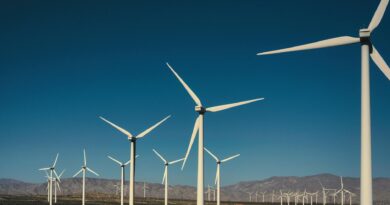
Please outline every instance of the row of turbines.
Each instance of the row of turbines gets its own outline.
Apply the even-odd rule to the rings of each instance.
[[[372,191],[371,138],[370,88],[369,71],[369,56],[389,80],[390,78],[390,69],[379,53],[373,45],[370,38],[372,33],[380,23],[390,0],[381,0],[379,5],[368,27],[359,31],[359,37],[355,37],[345,36],[294,47],[272,51],[258,53],[258,55],[266,55],[297,51],[307,50],[361,43],[362,60],[361,71],[362,75],[361,88],[361,169],[360,200],[362,205],[372,205]],[[176,72],[171,65],[167,63],[168,67],[186,90],[196,105],[195,110],[198,114],[194,126],[187,151],[184,158],[179,160],[183,161],[182,168],[183,169],[190,153],[193,143],[198,135],[198,159],[197,182],[197,205],[204,205],[204,151],[206,150],[204,146],[204,132],[203,127],[205,114],[217,112],[262,100],[265,98],[259,98],[241,102],[211,107],[204,106],[196,94]],[[156,124],[137,135],[133,135],[128,131],[100,116],[100,118],[127,136],[130,146],[130,168],[129,177],[130,181],[129,194],[129,205],[134,205],[134,190],[136,157],[136,149],[137,141],[145,136],[170,117],[170,115]],[[84,153],[84,163],[81,169],[77,174],[83,172],[83,200],[82,204],[84,205],[85,185],[85,173],[88,171],[96,175],[98,174],[86,166],[86,158]],[[219,166],[225,160],[220,160],[210,152],[206,151],[217,161],[217,204],[220,205],[219,190]],[[50,170],[50,182],[49,191],[52,192],[53,172],[58,181],[60,178],[55,171],[55,162],[53,166],[43,169],[46,171]],[[160,156],[165,165],[163,181],[168,185],[168,170],[169,162]],[[167,190],[166,188],[165,198],[165,204],[167,204]],[[49,196],[51,205],[51,195]],[[344,192],[342,191],[342,198]]]
[[[352,198],[356,196],[356,194],[344,188],[344,185],[342,177],[340,177],[341,185],[340,189],[329,189],[324,187],[321,182],[322,191],[311,192],[307,192],[306,189],[302,192],[298,191],[285,191],[279,190],[279,194],[276,194],[274,190],[269,195],[272,203],[276,203],[276,200],[280,200],[280,204],[283,205],[284,201],[288,205],[293,202],[292,197],[294,200],[294,205],[297,205],[301,202],[302,205],[308,204],[313,205],[313,203],[318,204],[318,198],[320,193],[322,193],[322,205],[326,205],[329,197],[333,197],[333,204],[337,203],[336,199],[338,196],[340,200],[339,204],[344,205],[347,199],[350,205],[354,204],[353,203]],[[267,191],[261,192],[257,191],[255,192],[247,192],[249,198],[249,202],[259,202],[266,203],[266,197]],[[257,200],[261,196],[262,201]],[[256,197],[253,201],[252,196]]]

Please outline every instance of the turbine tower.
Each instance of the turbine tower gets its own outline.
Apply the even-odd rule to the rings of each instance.
[[[362,77],[361,82],[361,153],[360,200],[362,205],[372,205],[373,201],[372,194],[372,180],[371,131],[370,91],[369,58],[371,55],[371,58],[388,79],[390,79],[390,68],[373,45],[371,41],[371,34],[377,27],[380,23],[384,15],[387,6],[390,0],[381,0],[379,5],[368,27],[359,31],[359,37],[344,36],[316,42],[304,45],[298,46],[266,52],[258,53],[258,55],[265,55],[289,52],[315,49],[338,46],[360,43],[361,45],[361,73]]]
[[[204,114],[207,112],[217,112],[239,106],[262,100],[265,98],[259,98],[252,100],[229,104],[211,107],[207,108],[203,106],[200,100],[187,84],[184,81],[168,63],[166,63],[167,65],[173,73],[183,86],[194,101],[196,105],[195,110],[199,115],[195,122],[195,123],[190,141],[183,163],[182,170],[184,167],[197,133],[199,133],[198,144],[198,155],[197,188],[197,205],[204,205],[204,167],[203,169],[204,163],[204,132],[203,128],[204,120]]]
[[[220,167],[221,163],[224,163],[237,157],[241,155],[239,154],[237,154],[233,156],[226,158],[222,160],[221,160],[217,157],[210,151],[206,148],[203,149],[209,154],[209,155],[215,159],[217,166],[216,172],[215,183],[217,187],[217,205],[220,205]],[[257,201],[257,197],[256,195],[256,199]]]
[[[61,191],[60,184],[61,181],[60,180],[61,177],[65,171],[64,169],[57,178],[56,176],[54,179],[53,178],[55,184],[54,187],[54,203],[57,203],[57,186],[60,192]]]
[[[184,160],[184,158],[176,160],[169,162],[164,158],[154,149],[153,150],[153,151],[164,163],[165,168],[163,177],[162,182],[162,184],[165,184],[165,203],[163,204],[168,205],[168,173],[168,166],[179,162]]]
[[[124,189],[125,173],[125,166],[127,166],[130,162],[130,160],[125,163],[123,163],[113,157],[109,156],[106,156],[110,159],[119,165],[121,170],[120,189],[121,197],[120,195],[121,199],[121,205],[125,204],[124,203]],[[136,157],[138,157],[137,155]]]
[[[52,186],[53,188],[53,172],[54,174],[58,179],[58,174],[56,173],[55,168],[58,158],[59,154],[57,153],[56,157],[52,166],[50,167],[42,168],[38,170],[45,171],[46,171],[50,170],[50,174],[49,178],[50,176],[49,182],[50,180],[49,187],[49,204],[52,205],[52,200],[53,190]]]
[[[115,128],[127,136],[129,141],[130,141],[130,161],[132,162],[130,165],[130,170],[129,175],[130,173],[129,180],[130,178],[129,187],[129,205],[134,205],[134,201],[135,191],[134,187],[135,183],[135,166],[136,162],[135,158],[136,152],[136,141],[141,138],[145,136],[165,121],[169,118],[171,117],[169,116],[168,116],[159,122],[144,131],[136,136],[134,136],[129,132],[104,118],[100,116],[100,120],[101,119]]]
[[[87,166],[87,161],[85,149],[83,151],[84,156],[84,160],[83,164],[81,168],[73,177],[75,177],[81,173],[82,171],[82,178],[83,176],[82,183],[82,205],[85,205],[85,181],[86,171],[88,171],[96,175],[96,176],[100,176],[98,174],[88,167]]]

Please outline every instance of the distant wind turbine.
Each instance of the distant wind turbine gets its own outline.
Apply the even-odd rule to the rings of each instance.
[[[58,179],[58,174],[56,173],[55,168],[58,158],[59,154],[57,153],[56,157],[52,166],[50,167],[42,168],[38,170],[45,171],[46,171],[50,170],[50,174],[49,178],[50,176],[49,191],[49,204],[52,205],[52,200],[53,190],[52,186],[53,188],[53,172],[54,174]]]
[[[162,184],[165,184],[165,203],[163,204],[168,205],[168,186],[168,166],[171,165],[172,165],[184,160],[184,158],[176,160],[169,162],[164,158],[154,149],[153,148],[153,152],[164,162],[164,173],[162,181]]]
[[[88,171],[92,173],[97,176],[100,176],[97,173],[88,167],[87,166],[87,161],[85,149],[83,150],[84,158],[83,164],[81,168],[73,177],[75,177],[81,173],[82,171],[82,205],[85,205],[85,181],[86,171]]]
[[[130,160],[125,163],[122,162],[118,160],[113,157],[109,156],[106,156],[110,159],[116,163],[120,166],[121,173],[120,186],[120,192],[121,196],[120,197],[121,201],[121,205],[125,204],[124,203],[124,189],[125,173],[125,166],[127,166],[131,162]],[[138,156],[137,154],[136,159]]]
[[[169,116],[168,116],[159,122],[144,131],[136,136],[133,136],[131,133],[115,124],[100,116],[100,120],[101,119],[115,128],[127,136],[129,141],[130,141],[130,161],[132,162],[130,165],[130,170],[129,174],[130,174],[129,180],[130,178],[129,187],[129,205],[134,205],[134,201],[135,191],[134,187],[135,183],[135,166],[136,162],[135,158],[136,152],[136,141],[141,138],[145,136],[165,121],[169,118],[171,117]]]
[[[215,182],[217,189],[217,205],[220,205],[220,167],[221,163],[224,163],[237,157],[241,155],[239,154],[237,154],[233,156],[226,158],[222,160],[221,160],[217,157],[210,151],[206,148],[203,149],[209,154],[209,155],[215,159],[217,166],[215,181]]]
[[[64,169],[57,178],[56,176],[54,179],[53,178],[55,184],[54,187],[54,191],[55,189],[54,194],[55,198],[54,202],[57,203],[57,186],[60,192],[61,191],[60,184],[61,180],[60,182],[60,179],[65,171]]]
[[[361,45],[361,71],[362,75],[361,84],[361,158],[360,195],[361,199],[360,200],[362,205],[372,205],[373,201],[372,194],[372,180],[371,131],[370,91],[370,82],[369,67],[369,56],[389,80],[390,78],[390,68],[373,45],[371,41],[371,34],[377,27],[380,23],[383,17],[389,2],[389,0],[381,0],[379,5],[368,27],[364,29],[360,29],[358,38],[354,37],[346,36],[329,39],[294,47],[259,53],[257,55],[265,55],[307,50],[339,46],[360,43]]]
[[[204,135],[203,131],[204,117],[205,112],[217,112],[221,111],[235,107],[251,103],[265,99],[263,98],[257,98],[257,99],[240,102],[217,106],[207,108],[203,106],[200,100],[197,96],[191,89],[184,81],[168,63],[166,63],[170,69],[186,90],[196,104],[195,110],[199,115],[195,122],[194,128],[192,134],[188,148],[183,163],[182,170],[184,167],[197,133],[199,133],[198,144],[198,156],[197,189],[197,205],[204,205],[204,167],[203,169],[204,163]]]

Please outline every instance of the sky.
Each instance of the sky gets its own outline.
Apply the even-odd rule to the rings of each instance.
[[[56,154],[59,153],[57,170],[66,169],[64,177],[70,177],[81,168],[83,147],[87,152],[88,166],[100,174],[102,178],[119,179],[119,167],[107,158],[109,154],[124,162],[129,159],[129,143],[126,137],[98,118],[103,116],[134,134],[139,133],[168,115],[173,116],[137,143],[137,158],[136,180],[160,183],[163,175],[163,163],[151,150],[156,149],[168,160],[182,159],[187,148],[196,116],[194,109],[195,104],[165,64],[169,62],[194,91],[207,107],[261,97],[266,100],[217,113],[207,113],[205,117],[205,146],[221,158],[240,153],[239,157],[222,165],[221,172],[222,185],[277,176],[301,176],[325,173],[356,177],[360,175],[360,46],[356,45],[271,56],[256,56],[256,53],[345,35],[358,36],[358,29],[367,27],[378,4],[379,0],[348,0],[312,1],[306,0],[284,1],[268,1],[258,0],[236,1],[28,1],[13,1],[2,1],[0,12],[0,178],[12,178],[30,182],[45,182],[44,174],[37,169],[51,165]],[[373,173],[374,177],[390,177],[389,147],[390,142],[390,82],[371,62],[371,86]],[[180,171],[180,164],[170,167],[170,184],[196,185],[197,142],[195,142],[184,170]],[[384,59],[390,62],[390,15],[386,14],[371,38]],[[212,184],[215,175],[216,163],[205,152],[205,184]]]

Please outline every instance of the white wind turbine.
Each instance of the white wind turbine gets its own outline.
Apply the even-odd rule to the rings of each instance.
[[[110,159],[119,165],[121,170],[120,192],[121,196],[120,195],[121,199],[121,205],[125,204],[124,203],[124,189],[125,173],[125,166],[127,166],[130,162],[130,160],[125,163],[121,162],[113,157],[109,156],[106,156]],[[135,156],[138,157],[138,156],[139,155]]]
[[[265,201],[265,196],[266,192],[260,192],[262,195],[262,203],[266,202]]]
[[[257,99],[240,102],[223,105],[211,107],[207,108],[203,106],[200,100],[187,84],[184,81],[168,63],[166,63],[167,65],[189,94],[194,101],[196,105],[195,110],[199,115],[195,122],[194,128],[192,134],[188,148],[185,157],[182,167],[183,169],[189,154],[197,133],[199,132],[198,145],[198,155],[197,188],[197,205],[204,205],[204,167],[203,169],[204,163],[204,154],[203,150],[204,146],[204,132],[203,134],[204,114],[207,112],[217,112],[239,106],[262,100],[265,98],[257,98]]]
[[[146,189],[148,189],[147,185],[146,187],[146,182],[144,182],[143,189],[143,198],[146,198]]]
[[[217,165],[215,181],[216,186],[217,190],[217,205],[220,205],[220,167],[221,163],[224,163],[237,157],[241,155],[239,154],[237,154],[233,156],[226,158],[222,160],[221,160],[217,157],[210,151],[206,148],[203,149],[209,154],[209,155],[215,159]]]
[[[345,194],[346,192],[350,192],[350,191],[344,188],[343,179],[344,178],[340,177],[341,184],[341,188],[335,192],[335,196],[336,195],[340,193],[341,197],[341,205],[344,205],[345,198]]]
[[[85,149],[83,150],[84,158],[83,164],[81,168],[73,177],[75,177],[82,172],[82,178],[83,176],[82,181],[82,205],[85,205],[85,181],[86,171],[88,171],[96,175],[96,176],[100,176],[98,174],[88,167],[87,166],[87,161]]]
[[[135,183],[135,166],[136,162],[135,158],[136,152],[136,141],[141,138],[145,136],[165,121],[169,118],[171,117],[169,116],[168,116],[159,122],[144,131],[136,136],[134,136],[129,132],[104,118],[100,116],[100,120],[101,119],[115,128],[127,136],[129,141],[130,141],[130,161],[132,162],[130,165],[130,170],[129,175],[130,173],[129,180],[130,178],[129,187],[129,205],[134,205],[134,201],[135,191],[134,187]]]
[[[165,186],[165,203],[163,204],[168,205],[168,190],[168,166],[179,162],[184,160],[184,158],[176,160],[169,162],[164,158],[154,149],[153,148],[153,152],[164,162],[164,173],[162,181],[162,185],[163,183]]]
[[[321,182],[319,182],[321,186],[322,190],[322,195],[323,205],[326,205],[327,201],[327,192],[330,191],[335,191],[335,189],[329,189],[325,188]]]
[[[64,169],[57,178],[56,176],[54,179],[53,178],[55,184],[54,187],[54,195],[55,197],[54,202],[57,203],[57,186],[60,192],[61,191],[60,184],[61,181],[60,180],[61,177],[65,171]]]
[[[253,192],[247,192],[247,193],[249,196],[249,202],[252,202],[252,198]]]
[[[373,45],[370,38],[371,34],[377,27],[380,23],[390,0],[381,0],[379,5],[368,27],[359,31],[359,38],[347,36],[340,37],[316,42],[304,45],[298,46],[266,52],[258,53],[258,55],[265,55],[289,52],[315,49],[345,45],[359,43],[361,44],[361,71],[362,75],[361,84],[361,172],[360,181],[361,205],[372,205],[373,201],[372,196],[372,177],[371,134],[371,122],[370,99],[370,86],[369,63],[369,56],[389,80],[390,78],[390,68]]]
[[[58,158],[59,154],[57,153],[56,157],[52,166],[50,167],[42,168],[38,170],[45,171],[51,170],[50,171],[50,175],[49,182],[50,180],[49,187],[49,204],[52,205],[52,200],[53,190],[52,186],[53,188],[53,172],[55,176],[58,177],[58,175],[55,170],[55,168]]]
[[[346,193],[350,194],[349,195],[349,204],[352,205],[352,197],[356,196],[357,195],[353,193],[347,190],[346,189]]]

